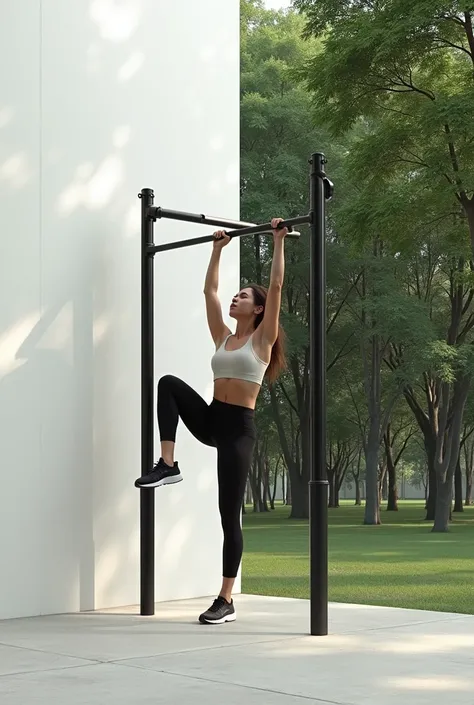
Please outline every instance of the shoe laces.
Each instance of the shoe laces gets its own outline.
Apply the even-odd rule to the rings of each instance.
[[[209,612],[217,612],[222,606],[227,605],[227,601],[222,596],[218,596],[214,601],[212,605],[209,609]]]

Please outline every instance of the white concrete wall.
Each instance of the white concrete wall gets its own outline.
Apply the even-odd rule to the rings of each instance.
[[[155,188],[156,206],[239,217],[239,0],[176,0],[169,2],[147,0],[2,0],[0,30],[0,459],[0,618],[136,604],[139,600],[139,492],[132,484],[140,472],[140,204],[137,195],[142,187]],[[156,601],[217,594],[221,578],[221,532],[217,506],[215,451],[201,446],[180,427],[178,457],[186,481],[156,492]],[[212,394],[210,359],[214,348],[206,327],[202,288],[210,245],[162,254],[156,262],[156,379],[169,372],[183,377],[210,402]],[[238,243],[224,251],[221,293],[227,301],[239,285]],[[200,227],[162,221],[155,229],[158,242],[208,233]]]

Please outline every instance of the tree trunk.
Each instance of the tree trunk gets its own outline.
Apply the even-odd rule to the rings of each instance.
[[[247,484],[246,495],[246,504],[250,504],[252,501],[252,493],[250,479]]]
[[[449,521],[451,513],[452,495],[452,479],[447,478],[443,480],[440,476],[438,479],[436,497],[436,507],[434,524],[432,531],[435,532],[448,532],[449,528]]]
[[[456,467],[460,456],[461,432],[464,409],[470,386],[470,378],[460,377],[454,384],[451,399],[448,393],[449,385],[443,382],[443,407],[440,416],[445,424],[450,410],[451,415],[451,423],[448,431],[441,426],[440,436],[438,440],[439,448],[436,453],[437,485],[437,499],[435,517],[433,528],[433,532],[447,532],[451,513],[453,483]]]
[[[396,473],[396,469],[392,461],[392,463],[388,465],[388,494],[387,511],[398,511],[398,494]]]
[[[372,450],[372,452],[367,453],[366,470],[366,500],[365,507],[364,524],[369,525],[377,525],[381,523],[380,512],[379,498],[377,480],[377,459]]]
[[[293,463],[290,470],[290,477],[292,501],[290,516],[289,518],[296,519],[309,519],[309,496],[308,492],[309,474],[309,463],[310,429],[309,418],[302,419],[300,428],[301,434],[301,462],[297,465]]]
[[[462,200],[462,204],[465,210],[467,216],[468,224],[470,235],[471,246],[474,258],[474,199],[465,196]]]
[[[328,469],[327,473],[329,485],[329,497],[328,506],[331,508],[339,508],[339,493],[343,480],[344,480],[345,470],[343,470],[342,464],[338,459],[336,466]]]
[[[472,504],[472,490],[473,488],[472,475],[467,479],[466,484],[465,506],[471,506]]]
[[[428,409],[427,414],[417,399],[414,391],[409,385],[404,391],[405,399],[414,416],[423,435],[424,445],[427,458],[428,473],[425,508],[426,511],[425,520],[430,521],[434,520],[436,503],[436,496],[437,484],[435,467],[436,439],[430,419],[438,412],[431,404]],[[425,379],[425,397],[430,398],[429,390],[430,380]]]
[[[364,372],[364,383],[366,394],[369,425],[365,447],[366,467],[366,496],[364,520],[365,525],[377,525],[381,523],[380,514],[378,461],[381,438],[381,345],[379,335],[373,334],[368,346],[364,346],[363,352]],[[374,240],[374,251],[376,254],[379,246],[378,240]]]
[[[362,451],[360,448],[358,454],[357,469],[357,473],[353,472],[352,471],[352,475],[354,480],[356,493],[355,502],[355,506],[361,506],[362,502],[361,500],[360,481],[361,464],[362,456]]]
[[[266,457],[262,461],[262,482],[263,486],[262,499],[263,497],[262,511],[267,512],[269,511],[268,503],[271,499],[269,485],[269,465]]]
[[[396,479],[396,467],[393,456],[393,452],[391,438],[391,430],[390,425],[388,425],[384,437],[384,442],[388,484],[387,511],[398,511],[398,497]]]
[[[466,485],[465,506],[470,506],[472,503],[473,475],[474,459],[474,442],[470,442],[469,446],[465,445],[464,449],[465,457],[465,475]]]
[[[386,462],[379,461],[379,503],[380,505],[385,498],[386,500],[386,483],[387,467]]]
[[[285,502],[287,506],[291,506],[292,505],[292,501],[291,484],[289,478],[289,471],[287,471],[286,478],[286,489]]]
[[[291,495],[292,501],[291,506],[291,510],[289,518],[294,519],[308,519],[309,515],[309,508],[307,487],[304,487],[300,476],[292,478],[291,485]]]
[[[264,470],[264,460],[262,450],[257,457],[257,461],[258,473],[257,478],[256,485],[258,504],[258,511],[261,512],[267,511],[267,510],[264,492],[265,491],[264,482],[265,471]]]
[[[427,438],[425,435],[424,441],[425,449],[427,454],[428,468],[428,496],[426,504],[426,512],[425,521],[433,521],[435,517],[437,490],[438,488],[435,464],[436,440],[431,437]]]
[[[328,507],[333,509],[335,506],[335,473],[332,471],[328,471],[329,494]]]
[[[388,497],[388,477],[387,468],[385,464],[384,468],[382,484],[382,495],[381,497],[383,501],[387,501]]]
[[[304,418],[300,417],[301,444],[302,452],[301,462],[296,463],[294,458],[291,452],[279,408],[278,400],[274,388],[270,386],[270,396],[273,414],[281,445],[283,456],[289,472],[289,484],[291,484],[291,496],[292,500],[290,518],[309,518],[308,486],[309,472],[309,459],[308,455],[309,445],[309,433],[310,431],[308,417]]]
[[[274,479],[272,491],[272,494],[270,498],[270,506],[273,511],[275,508],[275,499],[277,490],[279,474],[278,470],[279,466],[280,459],[278,459],[275,469],[274,474]]]
[[[340,491],[342,485],[343,479],[339,480],[336,478],[335,482],[334,493],[334,507],[339,509],[340,505],[340,501],[339,497]]]
[[[356,496],[355,501],[355,505],[360,507],[362,503],[361,496],[360,481],[358,477],[355,480]]]
[[[265,487],[264,495],[265,503],[265,507],[264,511],[270,511],[272,502],[270,487],[269,480],[267,479]]]
[[[366,498],[364,524],[371,525],[376,525],[381,524],[378,485],[378,435],[373,432],[369,436],[366,457]]]
[[[253,462],[249,474],[249,481],[252,489],[253,505],[253,512],[257,513],[259,512],[268,511],[265,495],[261,493],[265,492],[264,482],[265,475],[264,466],[264,462],[265,452],[263,443],[257,441]]]
[[[463,493],[462,472],[460,460],[460,457],[458,456],[455,472],[454,482],[455,492],[455,498],[453,512],[464,512],[463,501]]]
[[[257,482],[256,480],[257,476],[256,463],[257,465],[256,457],[254,457],[254,461],[252,465],[251,470],[249,474],[249,480],[251,487],[252,491],[253,511],[255,513],[259,511],[259,507],[257,486]]]

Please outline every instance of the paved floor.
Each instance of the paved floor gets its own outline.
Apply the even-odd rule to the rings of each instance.
[[[303,705],[308,702],[323,705],[474,705],[474,616],[340,604],[330,605],[330,636],[308,637],[309,605],[307,601],[253,596],[236,596],[237,622],[220,626],[201,626],[195,618],[210,602],[206,599],[158,604],[155,617],[139,617],[137,607],[90,613],[0,621],[0,705],[175,705],[180,698],[186,705]]]

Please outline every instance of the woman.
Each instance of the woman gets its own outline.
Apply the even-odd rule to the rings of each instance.
[[[284,276],[284,239],[288,232],[286,228],[276,229],[282,219],[272,219],[274,246],[269,289],[254,284],[244,288],[232,299],[229,316],[237,321],[235,334],[224,323],[218,293],[218,277],[221,252],[231,239],[222,231],[216,231],[204,288],[208,324],[216,349],[211,361],[214,378],[214,395],[210,406],[182,380],[170,375],[162,377],[159,382],[157,407],[161,446],[161,457],[150,473],[136,480],[135,486],[139,488],[152,488],[181,481],[182,477],[178,464],[174,459],[175,438],[179,417],[199,442],[217,448],[219,508],[224,537],[223,548],[223,580],[220,592],[210,609],[199,616],[200,623],[219,624],[235,620],[236,615],[232,597],[232,590],[242,556],[243,545],[240,515],[256,437],[254,418],[254,410],[264,376],[272,383],[284,366],[283,333],[279,323],[281,292]]]

